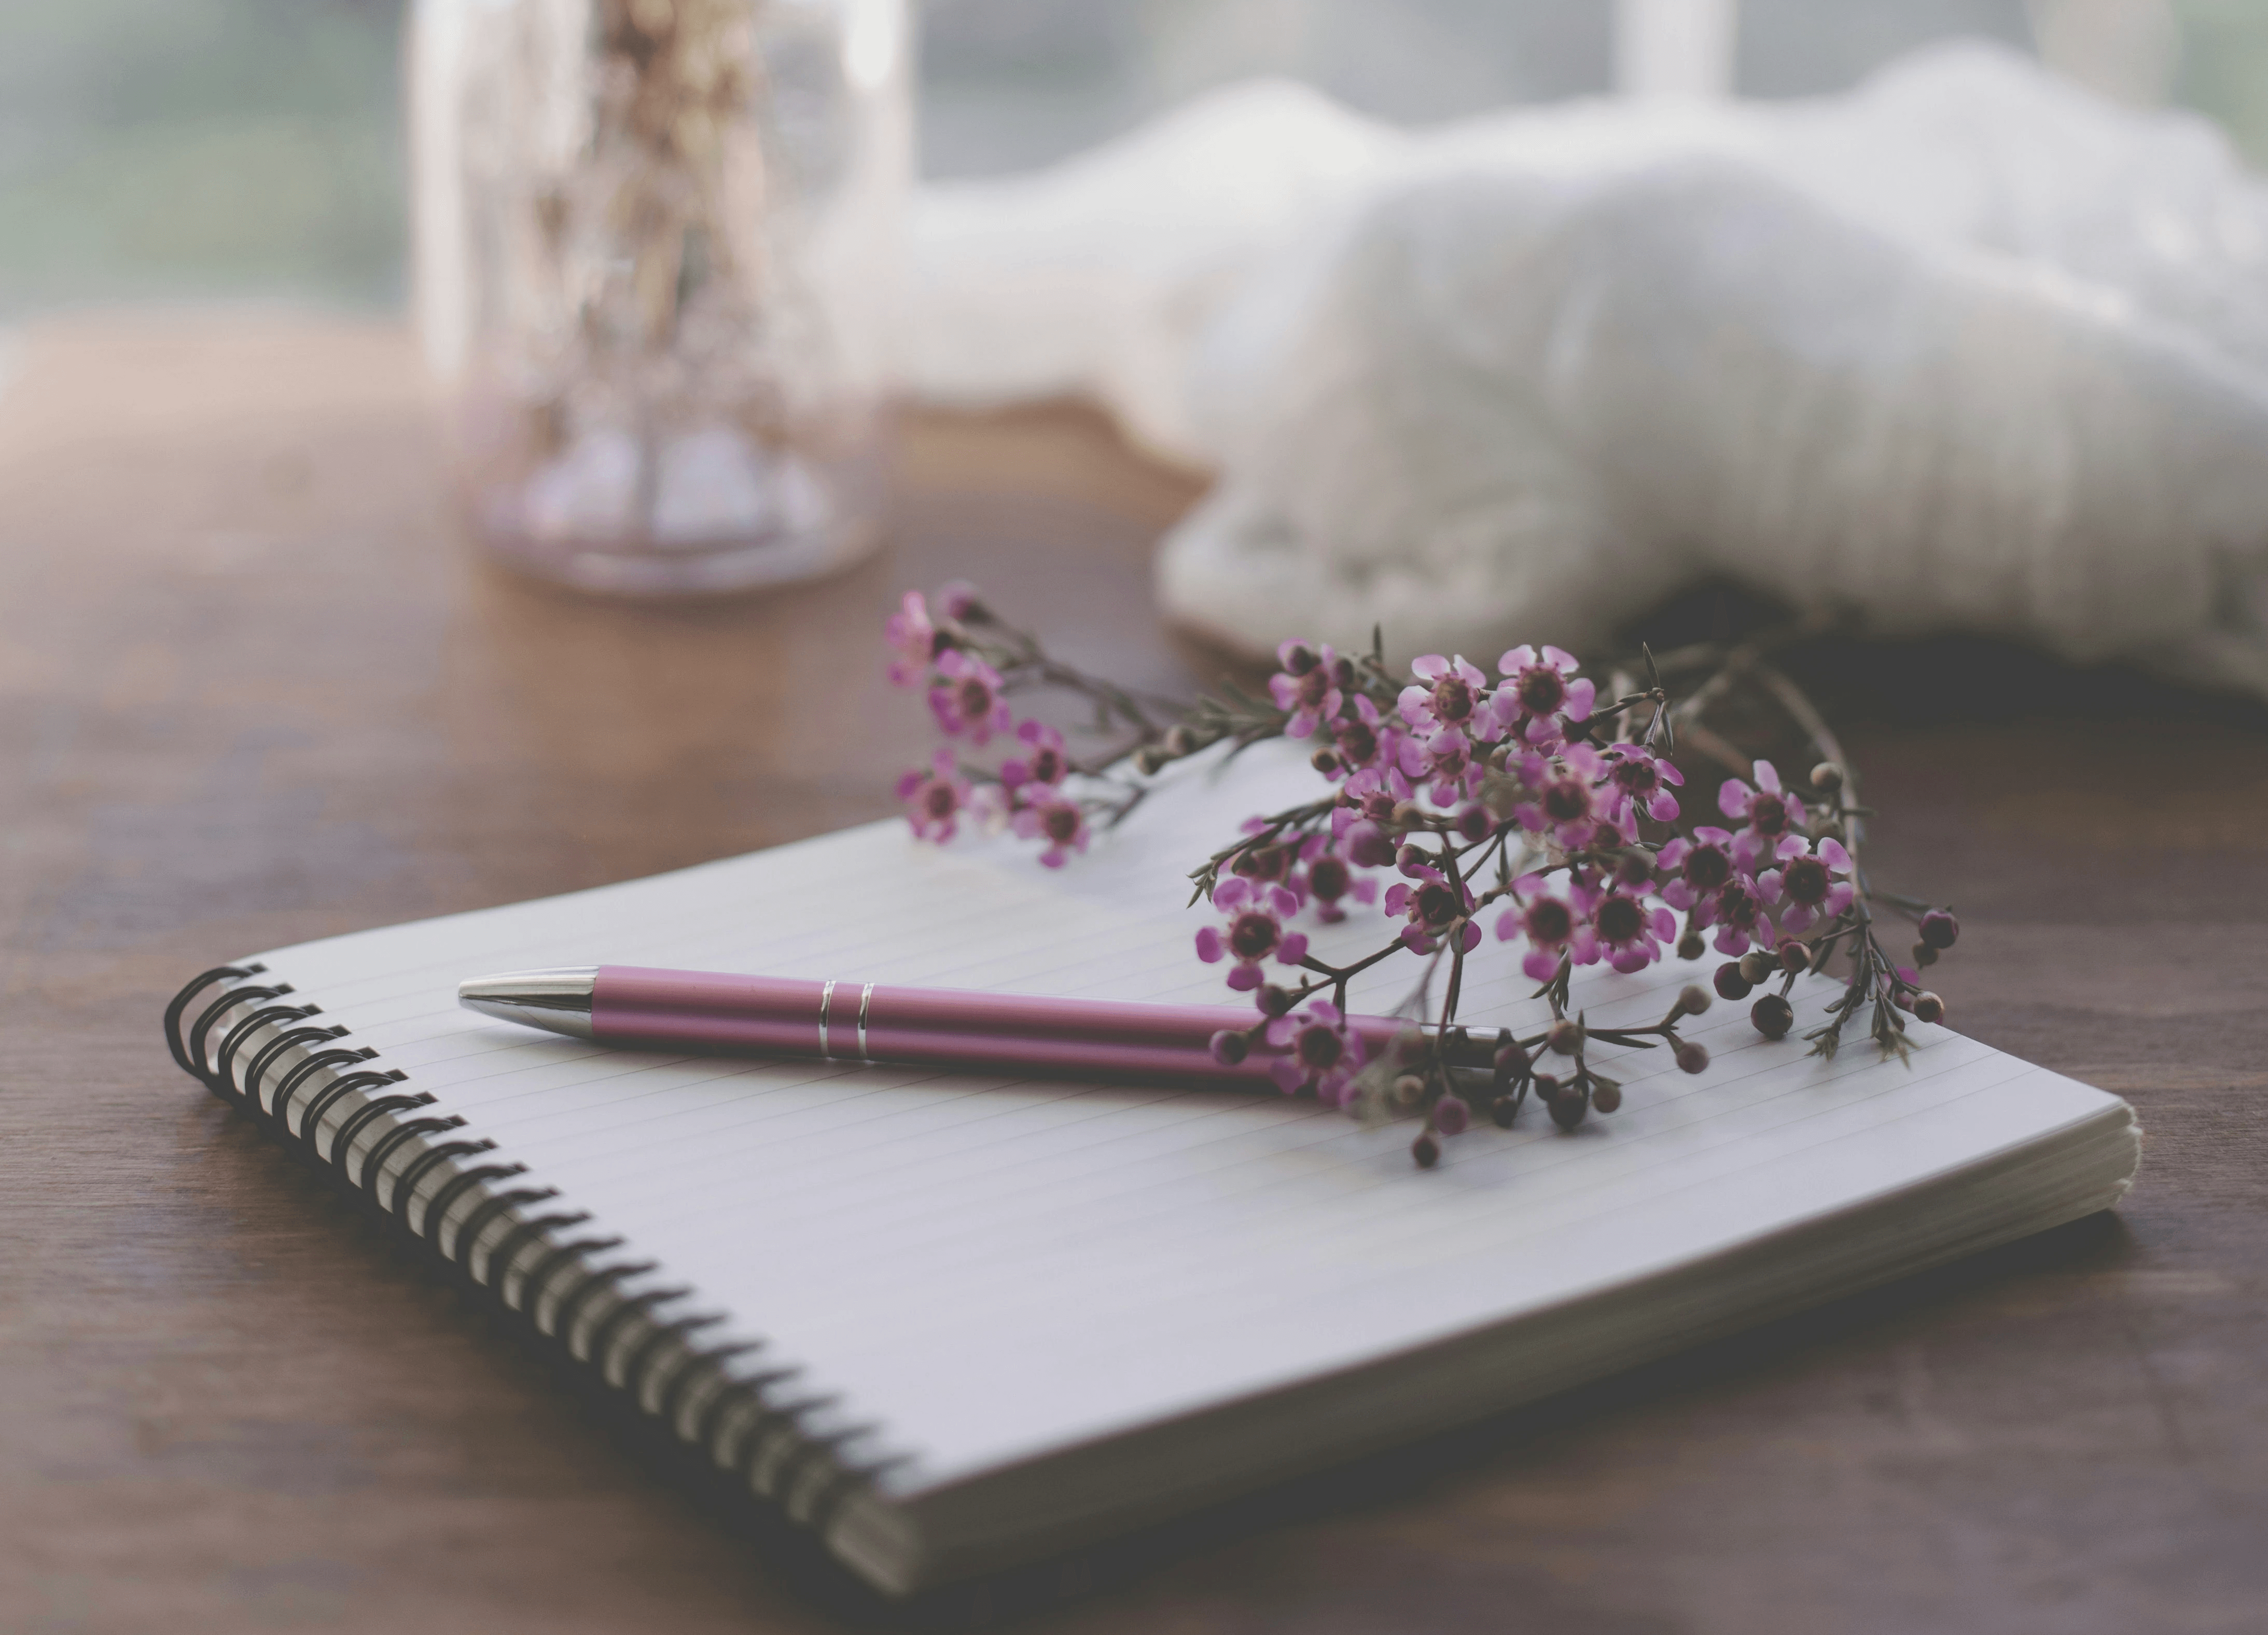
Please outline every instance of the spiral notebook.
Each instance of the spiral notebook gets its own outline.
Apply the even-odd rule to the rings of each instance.
[[[1219,970],[1194,960],[1185,871],[1240,820],[1312,785],[1298,757],[1256,752],[1225,772],[1192,767],[1164,781],[1134,821],[1059,872],[1008,840],[928,847],[889,821],[646,880],[281,948],[203,973],[176,998],[165,1027],[180,1064],[364,1198],[443,1262],[893,1594],[1011,1565],[1486,1414],[1733,1329],[2110,1206],[2132,1179],[2139,1137],[2124,1102],[1941,1028],[1918,1025],[1904,1064],[1853,1047],[1830,1063],[1757,1038],[1730,1004],[1687,1026],[1714,1057],[1702,1075],[1677,1073],[1662,1050],[1597,1053],[1626,1086],[1623,1110],[1562,1135],[1537,1111],[1458,1137],[1436,1170],[1411,1165],[1409,1124],[1373,1127],[1278,1096],[826,1062],[634,1054],[514,1027],[458,1008],[457,981],[500,969],[609,962],[1134,999],[1226,1001]],[[1582,974],[1574,998],[1595,1023],[1653,1021],[1705,967],[1673,961],[1640,975]],[[1506,954],[1468,973],[1464,1013],[1475,1022],[1531,1027],[1544,1013]],[[1385,1010],[1401,998],[1407,960],[1354,994],[1358,1008]],[[1384,935],[1361,915],[1329,933],[1350,952]],[[1813,978],[1795,994],[1805,1026],[1834,990]]]

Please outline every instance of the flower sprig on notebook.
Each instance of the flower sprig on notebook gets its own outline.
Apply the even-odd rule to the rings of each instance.
[[[1561,649],[1521,645],[1502,653],[1491,673],[1460,656],[1418,658],[1403,677],[1388,667],[1376,631],[1369,652],[1343,655],[1324,643],[1285,642],[1263,696],[1233,687],[1187,704],[1145,695],[1067,665],[959,584],[930,597],[909,592],[888,625],[894,681],[923,689],[944,743],[897,786],[917,836],[944,842],[968,819],[1038,842],[1042,864],[1059,867],[1139,806],[1150,775],[1189,755],[1281,737],[1310,742],[1321,786],[1313,799],[1251,819],[1190,873],[1213,917],[1195,934],[1195,953],[1255,1004],[1254,1020],[1213,1039],[1224,1063],[1263,1055],[1282,1088],[1373,1116],[1422,1119],[1412,1153],[1423,1166],[1479,1116],[1509,1127],[1532,1094],[1563,1131],[1620,1107],[1623,1086],[1590,1059],[1592,1043],[1670,1050],[1681,1070],[1704,1072],[1708,1051],[1678,1027],[1712,1006],[1711,991],[1688,984],[1658,1024],[1608,1030],[1569,1013],[1572,972],[1599,963],[1626,973],[1719,952],[1712,997],[1747,1001],[1756,1032],[1775,1042],[1792,1031],[1796,979],[1839,960],[1842,988],[1807,1040],[1814,1054],[1832,1057],[1854,1023],[1886,1055],[1906,1050],[1905,1015],[1936,1022],[1945,1007],[1918,975],[1958,938],[1949,910],[1873,887],[1859,861],[1863,818],[1853,770],[1819,712],[1757,644],[1642,653],[1599,681]],[[1516,954],[1554,1020],[1530,1037],[1460,1027],[1464,973],[1491,936]],[[1422,962],[1403,1014],[1414,1027],[1383,1059],[1369,1059],[1344,1017],[1354,977],[1405,954]],[[1761,700],[1778,710],[1819,756],[1803,790],[1790,785],[1770,760],[1745,758],[1717,721]],[[1322,959],[1302,925],[1345,921],[1353,905],[1379,911],[1393,928],[1388,941],[1345,964]],[[1075,754],[1057,728],[1017,712],[1012,699],[1036,691],[1073,696],[1088,709],[1093,753]],[[1688,789],[1680,758],[1727,770],[1712,813]],[[1912,921],[1911,965],[1899,965],[1882,943],[1883,911]],[[1681,697],[1665,678],[1698,678]]]

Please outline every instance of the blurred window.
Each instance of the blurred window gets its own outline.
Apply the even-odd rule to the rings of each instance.
[[[396,69],[402,0],[0,0],[0,320],[26,310],[143,298],[284,297],[374,306],[398,302],[402,290],[403,207]],[[1255,74],[1288,74],[1376,116],[1421,124],[1509,104],[1607,92],[1632,59],[1616,49],[1616,16],[1724,11],[1733,0],[925,0],[923,17],[923,166],[932,177],[990,173],[1041,165],[1116,134],[1204,89]],[[1714,74],[1742,94],[1778,98],[1840,90],[1885,61],[1933,39],[1965,33],[2038,48],[2065,70],[2133,102],[2170,98],[2213,114],[2257,162],[2268,162],[2268,0],[1739,0],[1728,53]]]

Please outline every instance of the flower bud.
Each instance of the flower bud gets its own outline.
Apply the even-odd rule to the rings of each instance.
[[[1610,1115],[1619,1110],[1623,1101],[1623,1094],[1619,1084],[1602,1080],[1598,1082],[1591,1097],[1591,1107],[1602,1115]]]
[[[1496,1050],[1493,1059],[1494,1072],[1499,1081],[1515,1078],[1529,1067],[1531,1059],[1527,1050],[1517,1040],[1507,1039]]]
[[[1476,803],[1467,806],[1458,816],[1455,826],[1459,836],[1469,843],[1476,843],[1487,838],[1495,828],[1491,814],[1485,806]]]
[[[1915,996],[1912,1006],[1914,1015],[1918,1020],[1928,1023],[1941,1022],[1946,1012],[1946,1007],[1941,998],[1933,992],[1925,991]]]
[[[1427,866],[1431,861],[1429,854],[1415,845],[1406,844],[1399,849],[1395,857],[1395,862],[1398,869],[1406,874],[1419,867]]]
[[[1392,1094],[1398,1104],[1407,1107],[1415,1105],[1424,1094],[1425,1086],[1423,1079],[1414,1075],[1404,1074],[1396,1078],[1392,1084]]]
[[[1739,968],[1742,976],[1753,987],[1764,982],[1776,968],[1777,961],[1770,952],[1763,949],[1752,949],[1740,957]]]
[[[1707,1049],[1697,1042],[1680,1040],[1673,1047],[1674,1058],[1680,1070],[1689,1074],[1697,1074],[1705,1071],[1711,1062]]]
[[[1256,1002],[1262,1012],[1271,1018],[1284,1016],[1292,1009],[1297,1001],[1291,991],[1277,984],[1267,984],[1261,989],[1256,997]]]
[[[1689,929],[1680,939],[1676,946],[1676,954],[1679,958],[1689,961],[1702,959],[1705,952],[1705,944],[1699,932]]]
[[[1133,758],[1136,770],[1145,775],[1153,774],[1161,770],[1168,758],[1160,748],[1155,746],[1145,746],[1137,751]]]
[[[1841,788],[1845,781],[1845,774],[1840,767],[1830,762],[1822,762],[1815,767],[1810,775],[1812,784],[1823,791],[1834,791]]]
[[[1736,1002],[1748,997],[1755,985],[1744,976],[1740,961],[1727,961],[1718,967],[1713,977],[1713,986],[1719,996],[1728,1000]]]
[[[1432,1116],[1433,1127],[1443,1135],[1454,1136],[1462,1132],[1469,1127],[1470,1108],[1468,1103],[1454,1094],[1444,1095],[1434,1106]]]
[[[1396,804],[1392,813],[1391,824],[1398,831],[1405,831],[1422,823],[1425,815],[1422,810],[1414,801],[1404,800]]]
[[[1547,1037],[1548,1047],[1558,1055],[1573,1056],[1582,1049],[1584,1042],[1584,1031],[1580,1024],[1572,1020],[1563,1018],[1552,1024]]]
[[[1490,1116],[1493,1123],[1500,1129],[1511,1129],[1514,1123],[1517,1111],[1514,1098],[1509,1094],[1497,1097],[1490,1108]]]
[[[1328,776],[1337,769],[1338,762],[1336,753],[1328,747],[1315,750],[1310,759],[1311,767],[1318,773]]]
[[[1548,1103],[1550,1115],[1555,1124],[1564,1131],[1571,1131],[1580,1123],[1587,1109],[1586,1097],[1579,1091],[1559,1094]]]
[[[1248,1051],[1248,1041],[1243,1034],[1230,1030],[1223,1030],[1214,1034],[1209,1042],[1211,1053],[1217,1062],[1226,1066],[1234,1066],[1245,1060]]]
[[[1500,774],[1507,770],[1513,750],[1507,746],[1499,746],[1489,754],[1486,763],[1490,770]]]
[[[1186,725],[1177,725],[1167,731],[1163,740],[1163,748],[1169,755],[1179,757],[1191,754],[1199,745],[1196,735]]]
[[[1711,1008],[1712,998],[1710,993],[1697,984],[1687,984],[1681,989],[1676,1003],[1676,1014],[1697,1016],[1705,1013]]]
[[[1793,1007],[1783,996],[1768,994],[1756,1000],[1750,1012],[1752,1024],[1764,1038],[1776,1041],[1785,1037],[1792,1027],[1794,1019]]]
[[[1429,1134],[1421,1134],[1412,1144],[1411,1152],[1414,1160],[1421,1168],[1430,1168],[1435,1166],[1440,1157],[1440,1149],[1438,1142]]]
[[[1561,1094],[1563,1086],[1559,1079],[1551,1075],[1537,1074],[1533,1081],[1537,1096],[1548,1103],[1555,1099]]]
[[[1926,968],[1936,963],[1940,956],[1938,950],[1922,942],[1918,941],[1911,946],[1911,956],[1918,968]]]
[[[1790,940],[1780,945],[1779,961],[1788,972],[1798,974],[1807,971],[1811,966],[1810,950],[1804,944]]]
[[[1919,924],[1919,938],[1925,945],[1939,950],[1948,949],[1957,941],[1960,925],[1954,915],[1945,910],[1932,910],[1924,915]]]

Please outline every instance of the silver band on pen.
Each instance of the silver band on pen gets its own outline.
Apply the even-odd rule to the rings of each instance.
[[[867,983],[863,987],[859,1003],[857,1028],[857,1043],[859,1060],[871,1060],[868,1050],[867,1034],[868,1015],[874,983]]]
[[[828,979],[823,986],[818,1027],[820,1054],[823,1059],[832,1059],[829,1046],[829,1013],[833,993],[836,985],[836,979]]]

